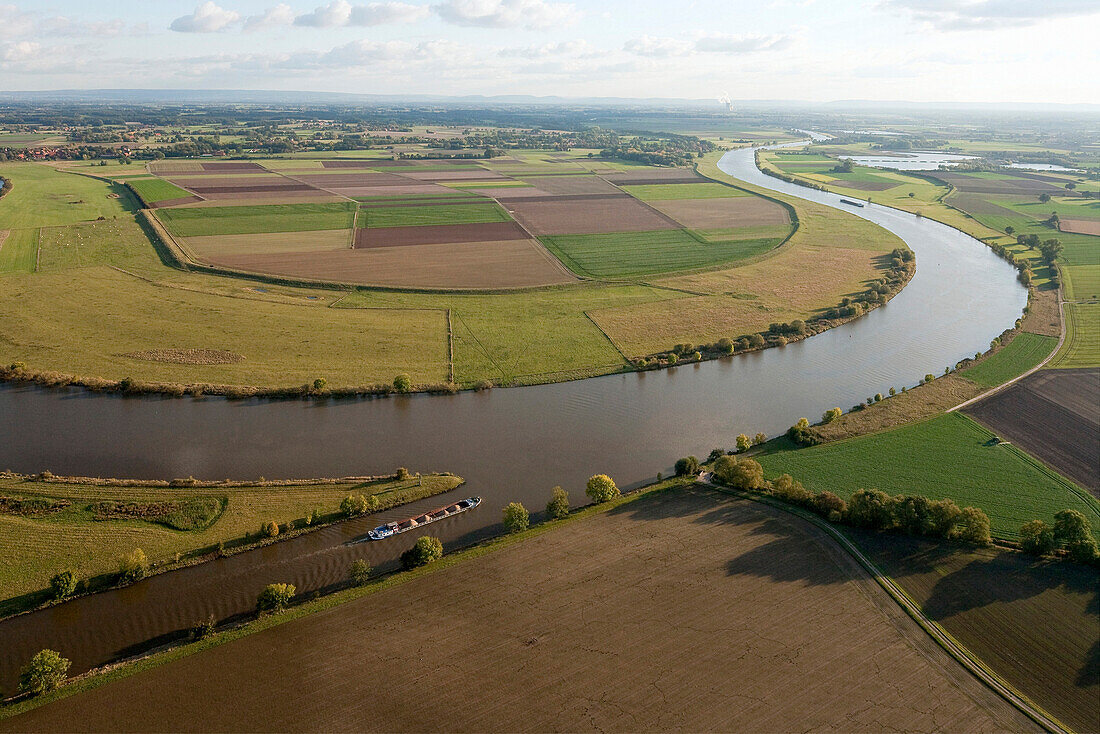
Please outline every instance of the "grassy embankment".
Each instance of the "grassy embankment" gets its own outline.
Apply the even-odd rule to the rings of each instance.
[[[816,491],[831,491],[846,499],[858,489],[879,489],[890,494],[919,494],[933,499],[952,498],[961,506],[976,506],[988,513],[994,537],[1015,540],[1021,525],[1036,518],[1051,523],[1055,512],[1064,509],[1078,509],[1088,517],[1100,538],[1100,504],[1084,490],[1050,470],[1014,446],[994,442],[994,434],[963,415],[954,413],[888,431],[796,450],[777,450],[758,457],[768,479],[786,473]]]
[[[408,373],[415,384],[441,383],[448,376],[447,310],[451,310],[455,381],[466,386],[485,380],[517,385],[585,377],[628,369],[627,356],[655,353],[681,342],[704,343],[766,330],[770,322],[807,318],[862,290],[878,274],[882,256],[901,243],[880,229],[842,212],[799,209],[801,225],[793,240],[761,260],[729,268],[641,283],[590,284],[517,293],[412,293],[362,289],[354,292],[286,286],[241,278],[215,277],[166,267],[131,214],[132,197],[108,198],[114,189],[104,182],[26,163],[2,168],[17,184],[0,203],[0,228],[23,229],[51,228],[43,239],[43,271],[7,273],[0,303],[36,304],[33,309],[11,307],[0,329],[0,363],[24,362],[30,371],[165,383],[290,387],[326,377],[330,388],[389,383],[397,373]],[[241,358],[231,363],[162,361],[154,353],[167,350],[224,350]],[[205,227],[205,209],[175,211],[167,217],[176,225]],[[38,208],[28,202],[36,197],[67,202]],[[332,217],[350,217],[344,210],[319,213],[327,228]],[[65,192],[79,187],[84,203],[68,203]],[[116,223],[89,223],[103,212]],[[295,208],[287,216],[303,222]],[[237,227],[252,227],[245,216]]]
[[[91,579],[117,572],[120,557],[140,547],[152,563],[163,567],[204,557],[220,544],[229,552],[259,540],[261,525],[274,520],[285,532],[290,521],[299,529],[306,527],[305,518],[316,510],[322,523],[339,519],[339,503],[350,494],[377,495],[382,509],[452,490],[463,481],[452,475],[428,475],[400,480],[394,478],[229,484],[203,483],[198,486],[153,486],[127,482],[121,485],[36,480],[16,475],[0,475],[0,500],[30,502],[32,506],[21,512],[0,505],[0,587],[3,591],[0,613],[11,613],[11,606],[23,607],[46,600],[36,593],[48,586],[49,579],[61,570],[70,569],[82,578]],[[131,503],[147,507],[140,517],[109,516],[96,504],[105,502]]]

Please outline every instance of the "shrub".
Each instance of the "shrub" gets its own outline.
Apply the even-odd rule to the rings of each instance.
[[[266,586],[257,598],[257,608],[260,613],[280,613],[290,602],[296,593],[296,588],[293,584],[275,583]]]
[[[517,533],[526,530],[529,526],[529,513],[525,507],[520,503],[516,502],[511,502],[503,508],[503,525],[508,533]]]
[[[810,427],[808,419],[800,417],[799,421],[788,430],[787,435],[788,439],[794,443],[801,446],[808,446],[815,445],[819,440],[817,436]]]
[[[718,351],[724,354],[732,354],[735,350],[735,344],[730,338],[722,338],[715,344]]]
[[[35,696],[57,689],[65,679],[71,662],[52,649],[43,649],[33,657],[29,663],[20,671],[19,684],[19,692]]]
[[[916,495],[894,497],[893,502],[894,523],[901,531],[911,535],[923,536],[932,534],[933,526],[932,501],[925,497]]]
[[[410,476],[410,473],[407,468],[403,467],[399,467],[396,471],[396,479],[402,481],[408,480]]]
[[[53,599],[60,600],[69,597],[76,591],[78,584],[78,577],[70,570],[64,570],[53,576],[50,581],[50,588]]]
[[[767,435],[759,431],[753,438],[753,445],[761,445],[767,442]]]
[[[412,388],[411,379],[409,375],[404,373],[396,376],[393,381],[393,386],[394,390],[400,393],[408,393]]]
[[[261,534],[267,538],[273,538],[278,536],[280,531],[277,523],[273,520],[263,524],[261,528]]]
[[[370,564],[365,559],[357,559],[352,564],[349,571],[349,579],[356,585],[362,586],[367,582],[372,571]]]
[[[694,456],[688,456],[677,460],[674,466],[676,476],[690,476],[697,475],[700,470],[700,465],[698,459]]]
[[[771,493],[772,494],[789,503],[800,505],[804,505],[813,498],[813,494],[808,490],[799,482],[795,480],[788,474],[783,474],[772,482]]]
[[[732,456],[723,456],[715,462],[713,473],[720,482],[736,489],[749,490],[757,490],[763,488],[764,483],[762,466],[756,461],[752,459],[738,459]]]
[[[569,513],[570,506],[567,492],[561,486],[555,486],[552,490],[552,496],[546,507],[547,514],[554,519],[561,519],[567,517]]]
[[[1080,512],[1076,510],[1063,510],[1054,515],[1053,535],[1055,542],[1060,546],[1067,547],[1072,544],[1088,540],[1092,538],[1091,526],[1087,518]]]
[[[765,344],[765,340],[763,336],[759,334],[754,334],[749,337],[749,343],[752,348],[762,348]]]
[[[954,534],[961,517],[961,510],[952,499],[944,499],[932,502],[930,509],[931,525],[931,535],[943,538],[949,538]]]
[[[830,423],[838,419],[842,415],[843,411],[838,407],[835,407],[824,412],[822,419],[823,423]]]
[[[378,500],[376,496],[372,495],[368,497],[360,494],[358,495],[348,495],[341,503],[340,508],[340,512],[347,517],[351,517],[364,514],[370,512],[376,511],[378,507]]]
[[[327,380],[324,378],[316,378],[312,384],[312,390],[315,392],[323,392],[327,385]]]
[[[586,485],[586,494],[593,503],[603,503],[620,496],[621,492],[611,477],[605,474],[598,474],[592,476],[588,481]]]
[[[736,444],[737,450],[743,452],[748,450],[751,446],[751,441],[747,435],[742,433],[736,437]]]
[[[148,571],[148,561],[146,555],[142,549],[136,548],[135,550],[120,559],[119,579],[121,583],[132,583],[144,578]]]
[[[194,640],[201,640],[205,639],[213,634],[216,628],[216,620],[212,614],[209,617],[193,626],[191,630],[191,638]]]
[[[848,518],[853,525],[876,530],[886,530],[892,528],[894,523],[893,506],[893,499],[884,492],[874,489],[869,490],[861,489],[852,494],[848,504]]]
[[[1056,549],[1057,545],[1052,528],[1041,520],[1033,520],[1023,525],[1020,530],[1020,544],[1023,551],[1036,556],[1048,555]]]
[[[959,526],[955,537],[964,542],[977,545],[987,545],[991,544],[990,521],[988,517],[981,509],[973,507],[966,507],[961,510],[959,521]]]
[[[1095,539],[1090,537],[1085,539],[1071,542],[1066,544],[1066,551],[1069,558],[1079,563],[1094,563],[1100,554],[1100,550]]]
[[[825,491],[813,497],[810,503],[815,512],[824,517],[831,518],[835,515],[837,517],[842,518],[847,510],[847,505],[845,501],[837,495],[829,491]]]
[[[443,553],[443,546],[441,541],[437,538],[429,536],[423,536],[418,538],[413,547],[402,553],[400,558],[403,569],[409,570],[426,565],[442,557]]]

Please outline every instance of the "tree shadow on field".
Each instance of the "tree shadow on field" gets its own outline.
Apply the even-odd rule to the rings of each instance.
[[[852,580],[853,574],[839,563],[836,555],[840,550],[829,547],[834,543],[810,523],[776,508],[749,500],[739,499],[713,489],[697,486],[688,486],[658,493],[613,510],[611,514],[626,514],[631,520],[652,521],[693,517],[695,525],[734,525],[742,528],[747,540],[739,544],[753,547],[726,562],[727,575],[767,578],[779,582],[801,582],[813,585],[830,585]]]

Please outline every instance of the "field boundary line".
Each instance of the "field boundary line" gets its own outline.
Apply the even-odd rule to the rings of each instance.
[[[725,487],[713,483],[708,473],[700,476],[698,483],[726,494],[766,504],[808,521],[833,538],[863,569],[944,651],[989,688],[1045,730],[1058,734],[1069,734],[1071,730],[1012,686],[936,622],[925,615],[920,607],[891,577],[884,573],[842,531],[813,514],[766,496]]]
[[[447,333],[448,355],[448,382],[454,383],[454,344],[452,323],[451,314],[451,309],[447,308],[445,312],[446,314]]]
[[[486,347],[479,338],[468,325],[460,313],[455,312],[457,317],[471,337],[478,345],[487,359],[499,372],[502,380],[508,379],[504,370],[491,355]]]
[[[615,350],[620,354],[627,366],[632,364],[631,358],[627,356],[615,342],[592,317],[587,310],[582,312],[585,316],[600,332],[608,341]]]

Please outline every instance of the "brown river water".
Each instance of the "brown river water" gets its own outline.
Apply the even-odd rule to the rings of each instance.
[[[469,482],[454,492],[228,558],[157,576],[127,588],[109,591],[0,622],[0,690],[13,691],[19,668],[38,650],[49,646],[72,660],[75,674],[171,639],[210,615],[225,620],[252,610],[260,588],[271,582],[293,582],[301,593],[331,588],[343,580],[356,557],[386,568],[422,533],[436,535],[451,549],[500,532],[501,507],[513,500],[541,510],[555,484],[567,488],[575,505],[584,502],[583,482],[593,473],[608,472],[626,489],[668,473],[677,457],[732,446],[737,433],[778,435],[801,416],[816,420],[828,407],[848,407],[890,387],[909,386],[980,350],[1018,318],[1027,301],[1014,269],[970,236],[931,220],[870,204],[859,210],[839,203],[840,197],[779,181],[756,170],[751,149],[728,153],[719,164],[727,173],[762,187],[830,205],[879,224],[903,238],[917,254],[916,276],[890,303],[849,324],[781,348],[654,372],[617,375],[567,383],[454,395],[323,402],[128,397],[16,386],[0,386],[0,467],[25,472],[131,477],[270,478],[378,474],[402,465],[418,471],[453,471]],[[486,500],[476,509],[386,541],[358,542],[369,527],[475,494]]]

